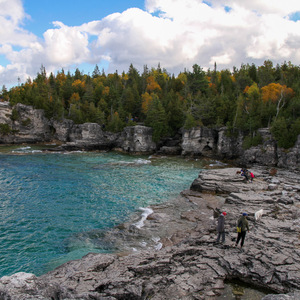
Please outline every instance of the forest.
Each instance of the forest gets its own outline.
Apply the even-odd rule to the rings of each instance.
[[[228,135],[235,135],[241,132],[246,136],[244,143],[245,148],[261,143],[261,138],[257,131],[260,128],[268,127],[277,141],[279,147],[290,148],[294,145],[300,132],[300,68],[289,62],[274,66],[272,61],[267,60],[260,67],[253,64],[242,64],[240,68],[233,67],[233,72],[227,69],[218,71],[216,63],[213,70],[209,69],[205,71],[199,65],[194,64],[191,71],[184,70],[176,76],[170,74],[158,64],[157,68],[148,69],[146,65],[141,73],[131,64],[127,72],[107,74],[96,65],[92,74],[84,74],[77,69],[74,74],[66,73],[63,69],[54,74],[48,75],[43,65],[36,77],[8,90],[3,86],[0,95],[0,101],[9,101],[11,105],[20,103],[44,110],[47,118],[54,118],[58,120],[64,118],[71,119],[77,124],[91,122],[100,124],[105,131],[119,132],[126,126],[142,124],[153,128],[153,140],[157,142],[162,138],[175,135],[181,127],[187,129],[199,126],[215,128],[226,126]],[[13,112],[12,118],[18,118]]]

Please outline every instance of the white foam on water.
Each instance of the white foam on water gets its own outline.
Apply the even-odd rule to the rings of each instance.
[[[21,147],[16,149],[11,152],[14,153],[18,153],[23,152],[27,153],[31,152],[28,150],[31,150],[31,147],[29,146],[25,146],[27,147]]]
[[[134,163],[139,164],[151,164],[151,160],[142,159],[138,159],[134,161],[136,162]]]
[[[155,250],[160,250],[162,248],[163,244],[160,242],[158,241],[160,241],[160,237],[153,237],[152,240],[156,243],[154,247]]]
[[[153,213],[153,210],[150,208],[143,208],[141,207],[138,209],[142,211],[141,218],[137,223],[133,224],[133,225],[139,229],[143,227],[144,226],[144,222],[147,218],[149,215]]]
[[[129,165],[127,166],[134,165],[142,165],[151,164],[151,160],[143,159],[137,159],[133,161],[125,161],[113,162],[112,165]]]
[[[228,164],[219,161],[214,161],[216,162],[210,164],[208,165],[212,167],[215,166],[225,166]]]
[[[75,151],[63,152],[63,154],[67,155],[77,153],[84,153],[87,151],[77,150]]]
[[[155,250],[160,250],[162,247],[163,246],[162,243],[157,243],[155,247],[154,246]]]

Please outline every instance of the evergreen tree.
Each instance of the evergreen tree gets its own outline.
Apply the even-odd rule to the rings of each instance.
[[[208,90],[208,81],[206,77],[206,75],[202,68],[196,64],[194,64],[193,67],[193,72],[188,72],[187,75],[187,79],[189,88],[193,96],[199,93],[204,94],[206,94]]]
[[[92,76],[94,78],[96,78],[100,76],[100,74],[101,76],[100,71],[98,66],[97,63],[93,71]]]
[[[158,97],[156,95],[152,101],[148,110],[145,122],[146,126],[149,126],[153,128],[153,141],[157,142],[163,137],[167,135],[169,131],[168,129],[167,116],[165,111]]]

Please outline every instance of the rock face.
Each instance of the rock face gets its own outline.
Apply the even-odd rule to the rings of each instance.
[[[54,150],[110,150],[117,149],[128,152],[145,153],[151,153],[155,151],[156,145],[152,140],[152,129],[145,126],[136,126],[126,127],[122,133],[114,133],[103,131],[100,125],[95,123],[76,124],[71,120],[64,119],[59,121],[55,120],[49,120],[45,118],[43,110],[34,109],[30,106],[26,106],[22,104],[18,104],[12,108],[7,102],[0,102],[0,124],[8,126],[10,132],[0,133],[0,143],[13,144],[48,142],[53,140],[64,143]]]
[[[118,145],[118,138],[120,134],[116,134],[104,132],[99,124],[93,123],[85,123],[83,124],[73,124],[71,128],[68,131],[68,136],[67,140],[69,140],[64,144],[59,147],[64,150],[110,150]]]
[[[217,148],[216,155],[222,159],[226,158],[231,159],[238,158],[242,156],[244,152],[243,147],[242,149],[243,138],[242,134],[240,134],[236,137],[231,137],[226,134],[227,127],[223,127],[219,129],[218,133]]]
[[[5,102],[0,102],[0,125],[8,126],[9,132],[2,132],[3,128],[0,127],[0,143],[14,143],[12,144],[47,142],[54,140],[64,144],[55,150],[119,150],[132,153],[152,153],[156,152],[160,154],[173,155],[204,156],[218,159],[235,160],[238,164],[249,165],[257,164],[259,165],[272,166],[300,170],[300,135],[294,147],[288,150],[279,148],[276,142],[273,138],[268,128],[263,128],[258,131],[262,139],[262,144],[258,146],[245,150],[243,147],[244,136],[240,133],[236,136],[227,136],[225,127],[217,129],[207,128],[193,128],[189,130],[181,130],[176,137],[163,140],[157,144],[152,141],[152,129],[148,127],[139,125],[126,127],[121,133],[113,133],[102,130],[101,126],[95,123],[75,124],[73,121],[64,119],[60,121],[46,119],[42,110],[34,109],[32,107],[18,104],[12,108]]]
[[[38,109],[34,109],[30,106],[19,104],[15,105],[13,109],[9,107],[7,103],[1,103],[0,108],[0,123],[8,125],[10,129],[12,134],[7,134],[0,136],[0,143],[33,143],[49,141],[51,140],[51,133],[49,124],[49,120],[45,118],[43,110]]]
[[[104,300],[129,299],[217,299],[224,287],[224,280],[234,278],[284,294],[279,298],[275,295],[268,295],[264,299],[299,299],[300,289],[300,243],[299,239],[300,229],[300,178],[297,174],[279,169],[276,176],[271,176],[266,169],[256,168],[252,170],[256,176],[253,183],[246,183],[234,167],[215,170],[206,170],[200,173],[198,178],[193,182],[190,189],[182,192],[179,197],[167,203],[150,207],[153,211],[144,222],[144,227],[139,228],[133,225],[133,220],[112,230],[108,235],[114,236],[116,245],[124,245],[125,240],[128,246],[114,254],[88,254],[80,260],[71,261],[44,275],[37,277],[32,274],[20,273],[0,278],[0,299],[100,299]],[[236,235],[236,222],[242,212],[247,212],[251,231],[246,236],[244,249],[234,247]],[[227,212],[226,221],[226,239],[224,244],[216,244],[216,221],[213,217],[217,210]],[[263,208],[263,214],[255,220],[255,212]],[[137,251],[132,253],[128,250],[134,245]],[[136,240],[142,241],[139,248]]]
[[[218,132],[215,130],[202,127],[200,128],[193,128],[190,130],[183,130],[182,137],[182,155],[199,155],[210,156],[216,152],[216,148],[218,137]]]
[[[144,126],[139,125],[137,126],[129,126],[125,128],[122,134],[122,139],[121,145],[120,145],[123,151],[139,153],[146,152],[150,152],[150,153],[154,152],[156,148],[156,144],[152,141],[152,128],[151,128]]]
[[[261,165],[275,166],[279,166],[278,163],[278,152],[283,151],[282,149],[278,149],[276,141],[273,138],[268,128],[263,128],[258,131],[262,138],[263,144],[255,147],[251,147],[250,149],[244,151],[241,156],[241,161],[246,164],[253,164],[255,163]],[[280,167],[286,167],[284,166],[280,165],[282,166]]]

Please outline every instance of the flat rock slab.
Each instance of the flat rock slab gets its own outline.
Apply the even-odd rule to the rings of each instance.
[[[138,214],[129,222],[121,225],[108,232],[105,238],[113,242],[120,250],[113,254],[89,254],[79,260],[69,262],[46,274],[38,277],[32,274],[18,273],[11,276],[5,276],[0,279],[0,299],[100,299],[104,300],[127,299],[214,299],[221,294],[224,287],[224,280],[237,278],[245,282],[283,293],[285,298],[279,298],[274,295],[269,295],[264,299],[298,299],[300,288],[300,199],[299,191],[300,175],[279,169],[276,176],[270,176],[268,170],[261,168],[250,169],[256,176],[253,183],[245,183],[235,168],[215,169],[202,171],[189,190],[183,191],[180,196],[167,203],[152,206],[153,213],[145,220],[143,227],[139,228],[133,225],[138,219]],[[234,247],[236,236],[236,222],[242,212],[247,212],[251,231],[246,234],[245,244],[242,250]],[[226,211],[226,238],[224,244],[216,244],[216,212]],[[259,218],[255,218],[255,212],[264,209]],[[283,198],[293,200],[289,202],[282,202]],[[273,189],[268,188],[270,184],[274,185]]]

